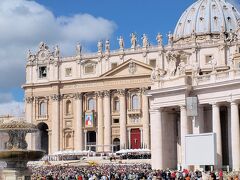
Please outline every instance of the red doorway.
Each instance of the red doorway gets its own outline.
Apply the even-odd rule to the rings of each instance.
[[[131,149],[140,149],[141,147],[141,138],[140,129],[131,129]]]

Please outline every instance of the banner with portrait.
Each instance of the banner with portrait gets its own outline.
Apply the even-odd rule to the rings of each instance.
[[[86,113],[85,116],[85,127],[93,127],[94,117],[92,112],[90,113]]]

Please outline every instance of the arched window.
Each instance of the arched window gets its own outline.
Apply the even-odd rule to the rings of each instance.
[[[95,108],[95,100],[93,98],[89,98],[91,99],[88,99],[88,110],[94,110]]]
[[[121,111],[120,110],[120,105],[119,98],[117,97],[115,97],[113,101],[113,110],[117,112]]]
[[[134,110],[139,109],[139,99],[138,95],[133,95],[132,98],[132,109]]]
[[[39,107],[39,114],[40,116],[44,116],[47,115],[47,103],[45,102],[40,102]]]
[[[71,138],[71,134],[68,133],[66,136],[66,148],[69,148],[71,143],[70,144]]]
[[[67,100],[66,103],[66,113],[67,115],[72,114],[72,104],[70,100]]]

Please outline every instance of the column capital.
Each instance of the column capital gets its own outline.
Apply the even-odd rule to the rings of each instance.
[[[186,105],[180,105],[180,109],[183,110],[187,109],[186,108]]]
[[[53,94],[52,96],[51,94],[51,99],[54,101],[60,101],[62,97],[61,95],[57,94]]]
[[[221,105],[220,104],[220,102],[211,102],[210,104],[214,107]]]
[[[78,92],[74,94],[74,98],[77,100],[81,100],[82,98],[82,93]]]
[[[126,89],[118,89],[117,92],[120,96],[125,96],[126,94]]]
[[[238,105],[240,103],[236,100],[231,100],[230,103],[232,105]]]
[[[144,87],[140,89],[141,94],[144,95],[145,95],[145,92],[149,89],[146,87]]]
[[[106,97],[110,97],[110,91],[109,90],[105,90],[104,92],[103,90],[103,96]]]
[[[25,97],[25,102],[27,102],[29,104],[33,102],[34,101],[34,97],[32,96],[28,96],[30,97]]]
[[[104,96],[104,92],[102,91],[99,91],[95,92],[95,94],[98,98],[102,98]]]

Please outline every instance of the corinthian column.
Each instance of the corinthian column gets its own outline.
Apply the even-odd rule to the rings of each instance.
[[[82,95],[81,93],[77,93],[76,95],[75,93],[75,119],[76,123],[75,132],[76,132],[75,137],[75,149],[78,150],[83,150],[83,129],[82,118],[83,114],[82,107],[83,109],[82,104]]]
[[[104,91],[104,104],[103,102],[104,106],[104,146],[105,144],[104,151],[106,152],[110,152],[111,150],[111,149],[110,145],[112,144],[111,141],[111,121],[110,104],[110,92],[108,91]]]
[[[127,146],[127,137],[126,120],[127,119],[126,112],[126,95],[125,90],[118,90],[118,92],[120,96],[120,147],[121,149],[125,149]]]
[[[188,168],[185,163],[185,150],[186,152],[185,147],[185,135],[189,134],[189,126],[187,114],[186,107],[185,105],[184,105],[180,107],[181,111],[180,116],[181,132],[181,157],[182,167],[184,168]]]
[[[221,134],[221,130],[220,113],[220,109],[219,104],[215,103],[213,104],[212,105],[212,129],[214,133],[216,133],[217,152],[217,168],[221,168],[222,166],[222,145]]]
[[[144,148],[148,148],[149,150],[150,146],[150,136],[149,119],[149,110],[148,112],[149,106],[148,98],[145,94],[145,89],[146,91],[145,87],[143,90],[142,88],[142,109],[143,117],[142,115],[143,123],[143,146]]]
[[[60,95],[54,94],[55,95],[51,96],[52,102],[52,133],[52,141],[51,147],[52,153],[56,152],[60,150],[60,98],[61,100]]]
[[[104,132],[102,131],[104,131],[103,127],[104,129],[103,114],[103,92],[97,92],[97,98],[98,96],[97,103],[97,110],[98,126],[97,124],[98,128],[98,134],[97,139],[98,137],[97,145],[99,145],[97,149],[99,153],[100,152],[103,152],[104,148],[103,150],[104,140]]]
[[[163,169],[163,147],[162,138],[163,140],[162,133],[162,119],[161,110],[163,109],[150,109],[151,128],[151,140],[155,143],[151,143],[151,157],[152,169]]]
[[[235,171],[239,171],[240,169],[240,136],[239,113],[239,108],[237,103],[235,102],[231,102],[231,133],[232,151],[232,169]]]

